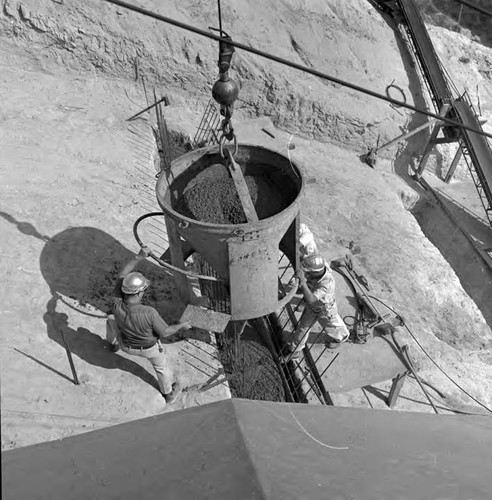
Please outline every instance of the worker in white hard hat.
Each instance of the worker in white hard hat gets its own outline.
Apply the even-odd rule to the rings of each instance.
[[[335,349],[348,340],[349,332],[343,320],[338,313],[335,295],[335,282],[331,270],[322,256],[318,253],[313,253],[304,257],[301,262],[301,271],[297,272],[305,304],[304,310],[296,328],[289,340],[290,353],[284,357],[284,361],[297,358],[305,346],[309,334],[309,330],[317,320],[328,336],[327,343],[328,348]]]
[[[160,391],[167,403],[173,403],[181,391],[179,381],[173,382],[172,374],[167,361],[167,356],[159,340],[171,337],[181,330],[191,329],[190,323],[184,323],[168,326],[153,307],[141,304],[146,289],[150,286],[150,282],[139,272],[133,271],[138,262],[149,256],[149,250],[144,246],[137,256],[127,263],[120,272],[113,294],[111,305],[112,316],[107,319],[107,339],[115,353],[120,348],[128,354],[145,358],[149,360],[155,370]]]

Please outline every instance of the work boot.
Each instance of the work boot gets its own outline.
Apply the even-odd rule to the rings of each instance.
[[[349,334],[347,334],[341,339],[336,339],[330,336],[329,335],[327,340],[326,345],[328,349],[337,349],[344,343],[349,339]]]
[[[180,382],[176,382],[172,384],[172,390],[171,392],[167,394],[162,394],[165,399],[167,404],[173,404],[177,399],[181,393],[182,392],[182,388]]]
[[[115,344],[110,344],[109,349],[114,353],[118,352],[120,349],[120,347],[118,343],[113,343]]]

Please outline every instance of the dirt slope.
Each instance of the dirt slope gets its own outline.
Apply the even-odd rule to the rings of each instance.
[[[68,69],[86,71],[131,79],[139,75],[167,90],[185,91],[188,99],[196,103],[207,97],[216,73],[217,43],[99,1],[55,3],[49,0],[3,0],[4,7],[0,19],[4,33],[16,40],[43,63],[54,60]],[[409,80],[400,56],[394,34],[371,4],[363,0],[298,2],[294,0],[264,3],[259,0],[239,0],[223,4],[223,26],[236,40],[360,85],[384,93],[385,87],[393,81],[404,89],[410,103],[413,98],[408,91]],[[364,96],[251,55],[238,52],[233,65],[235,75],[242,85],[241,96],[245,112],[253,116],[270,116],[277,125],[323,140],[332,140],[359,146],[374,143],[378,133],[384,138],[392,135],[407,120],[405,115]],[[218,24],[215,6],[204,8],[204,3],[194,0],[160,2],[153,0],[145,0],[137,4],[204,29]]]

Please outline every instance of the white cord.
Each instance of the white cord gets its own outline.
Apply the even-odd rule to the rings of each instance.
[[[330,449],[339,450],[347,450],[350,448],[348,447],[339,447],[328,445],[320,441],[313,436],[306,430],[295,416],[289,405],[289,411],[296,422],[302,431],[309,437],[314,441],[322,446]]]
[[[293,165],[291,160],[290,151],[290,145],[294,135],[292,134],[289,139],[287,147],[288,157],[290,165],[297,177],[300,177]]]

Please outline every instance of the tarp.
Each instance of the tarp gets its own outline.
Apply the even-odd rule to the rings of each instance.
[[[216,499],[375,499],[490,499],[492,464],[492,419],[487,417],[459,416],[438,416],[430,414],[266,402],[232,399],[131,422],[56,441],[3,452],[3,499],[20,499]]]

